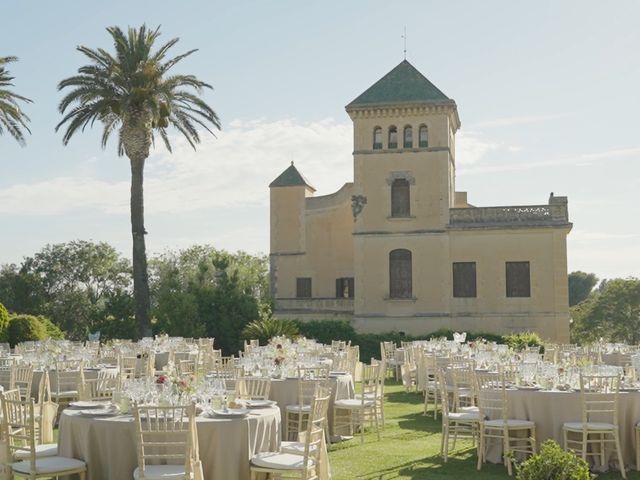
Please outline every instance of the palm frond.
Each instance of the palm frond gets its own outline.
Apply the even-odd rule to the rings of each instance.
[[[4,66],[19,59],[14,56],[7,56],[5,57],[0,57],[0,136],[6,130],[21,146],[25,146],[25,140],[24,131],[31,133],[26,123],[30,121],[29,117],[20,109],[19,102],[32,103],[30,99],[12,91],[7,88],[13,86],[12,80],[14,79]]]
[[[107,28],[113,44],[113,52],[100,48],[95,49],[84,46],[76,47],[90,62],[79,68],[77,74],[61,81],[58,85],[59,90],[69,90],[59,103],[58,108],[63,117],[55,130],[65,127],[62,143],[67,144],[73,135],[98,121],[103,127],[101,142],[104,149],[112,133],[119,128],[118,153],[124,152],[124,143],[128,137],[123,135],[123,128],[129,131],[139,131],[148,138],[157,132],[167,149],[171,151],[167,127],[171,126],[183,135],[193,148],[200,142],[202,130],[212,134],[222,126],[216,112],[198,95],[206,89],[212,89],[211,85],[192,75],[165,75],[178,62],[198,51],[193,49],[172,58],[166,58],[169,52],[180,39],[174,38],[156,48],[157,39],[160,35],[160,27],[149,29],[145,24],[137,28],[128,28],[126,32],[117,26]]]

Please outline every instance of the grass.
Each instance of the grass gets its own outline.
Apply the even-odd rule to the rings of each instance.
[[[506,469],[503,465],[485,464],[480,472],[476,470],[477,457],[470,441],[460,441],[446,464],[439,455],[441,436],[441,420],[433,420],[433,415],[423,416],[423,396],[417,393],[406,393],[400,384],[388,383],[385,394],[385,428],[381,433],[381,441],[377,441],[375,433],[366,433],[365,444],[361,446],[359,437],[331,446],[329,453],[330,462],[334,480],[378,480],[399,479],[414,480],[446,478],[474,478],[474,480],[509,479]],[[621,479],[619,472],[598,475],[598,480]],[[627,478],[631,480],[640,480],[640,473],[627,471]]]

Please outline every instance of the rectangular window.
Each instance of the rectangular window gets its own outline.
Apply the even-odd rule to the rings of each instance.
[[[530,262],[506,262],[506,297],[531,297],[530,286]]]
[[[312,298],[312,279],[309,277],[304,277],[302,278],[296,278],[296,298]]]
[[[473,298],[477,296],[476,285],[476,262],[453,262],[453,297],[469,298]]]
[[[345,277],[336,279],[336,298],[354,298],[354,277]]]

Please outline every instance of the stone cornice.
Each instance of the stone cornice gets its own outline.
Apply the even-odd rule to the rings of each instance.
[[[346,109],[352,120],[370,118],[402,117],[423,116],[433,114],[450,114],[454,128],[454,132],[458,130],[461,124],[459,118],[455,101],[451,100],[430,103],[424,104],[387,104],[371,105],[356,107],[351,107]]]

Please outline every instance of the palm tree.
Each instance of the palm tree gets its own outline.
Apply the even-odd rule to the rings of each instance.
[[[18,101],[22,101],[28,103],[32,103],[32,100],[12,92],[6,88],[14,85],[10,82],[14,79],[4,65],[19,60],[14,56],[8,56],[6,57],[0,57],[0,135],[3,134],[5,129],[21,146],[25,146],[25,141],[23,129],[31,133],[26,124],[30,119],[19,107]]]
[[[151,31],[144,25],[139,28],[129,28],[127,36],[119,27],[107,27],[115,46],[115,56],[101,48],[93,49],[82,46],[76,48],[89,58],[91,64],[79,67],[78,74],[59,82],[58,91],[71,86],[71,91],[60,101],[59,110],[64,116],[56,129],[66,125],[62,143],[66,145],[74,134],[99,121],[103,124],[102,145],[104,149],[111,134],[118,131],[118,154],[129,157],[132,175],[130,203],[133,244],[132,254],[134,287],[135,314],[140,336],[151,336],[149,316],[150,304],[145,239],[143,192],[143,174],[144,164],[154,140],[154,134],[158,134],[170,152],[171,146],[166,130],[171,124],[185,137],[193,148],[200,142],[199,126],[213,135],[210,126],[220,130],[220,121],[213,109],[198,96],[205,90],[213,87],[191,75],[168,75],[169,70],[180,61],[196,51],[192,50],[172,58],[166,59],[167,51],[178,42],[178,38],[172,39],[152,52],[156,39],[160,36],[159,28]]]

